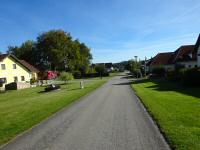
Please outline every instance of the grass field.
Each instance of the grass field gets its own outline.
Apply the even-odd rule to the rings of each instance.
[[[163,80],[159,79],[149,80],[151,79],[143,79],[145,80],[138,81],[132,85],[132,86],[147,108],[150,113],[154,118],[159,125],[161,129],[165,134],[169,142],[172,147],[178,150],[200,150],[200,88],[194,88],[184,87],[180,85]]]
[[[90,92],[105,83],[108,78],[102,80],[98,79],[91,81],[85,82],[85,88],[80,90],[79,86],[79,82],[73,82],[67,85],[61,85],[61,91],[50,92],[46,93],[42,92],[44,89],[44,87],[39,87],[15,91],[11,91],[1,94],[0,95],[0,145],[8,141],[14,137],[18,134],[22,132],[36,124],[37,124],[57,111]]]

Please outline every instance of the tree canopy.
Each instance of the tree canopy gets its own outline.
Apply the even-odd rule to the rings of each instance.
[[[90,64],[90,62],[92,58],[92,56],[90,52],[90,48],[88,47],[83,43],[82,43],[78,40],[73,40],[72,36],[68,33],[62,30],[51,30],[47,32],[44,32],[38,36],[36,41],[27,40],[19,46],[9,46],[8,49],[8,53],[14,54],[17,58],[25,60],[33,65],[38,66],[43,69],[48,70],[70,71],[72,72],[76,70],[78,70],[82,73],[86,73],[86,69]]]

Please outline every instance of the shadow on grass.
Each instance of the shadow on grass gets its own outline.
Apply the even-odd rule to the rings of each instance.
[[[177,82],[175,82],[169,81],[165,79],[158,78],[156,79],[144,79],[133,82],[133,84],[138,84],[150,82],[152,82],[156,85],[150,86],[145,87],[148,88],[159,91],[173,91],[181,93],[186,95],[193,96],[199,98],[200,98],[200,88],[198,87],[192,87],[184,86]]]
[[[134,81],[130,81],[128,82],[124,82],[113,84],[114,85],[130,85],[134,83]]]

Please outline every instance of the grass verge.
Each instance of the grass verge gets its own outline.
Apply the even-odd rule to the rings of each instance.
[[[37,124],[54,113],[73,102],[81,97],[94,90],[106,82],[108,80],[105,79],[101,80],[89,81],[85,83],[85,88],[80,90],[79,86],[79,82],[74,82],[67,85],[61,85],[62,90],[46,93],[42,92],[44,89],[44,87],[39,87],[15,91],[11,91],[1,94],[0,95],[0,145],[4,144],[10,140],[18,134],[24,131]]]
[[[195,88],[183,87],[174,83],[169,82],[161,79],[146,79],[135,82],[131,85],[144,104],[148,110],[160,127],[173,149],[182,150],[200,150],[200,88]]]

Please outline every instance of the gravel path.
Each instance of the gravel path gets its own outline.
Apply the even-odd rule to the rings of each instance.
[[[87,96],[80,101],[75,103],[68,108],[64,109],[40,124],[11,141],[11,142],[0,149],[4,150],[169,150],[169,148],[159,131],[139,101],[130,87],[129,80],[122,76],[118,76],[113,78],[103,86]]]

